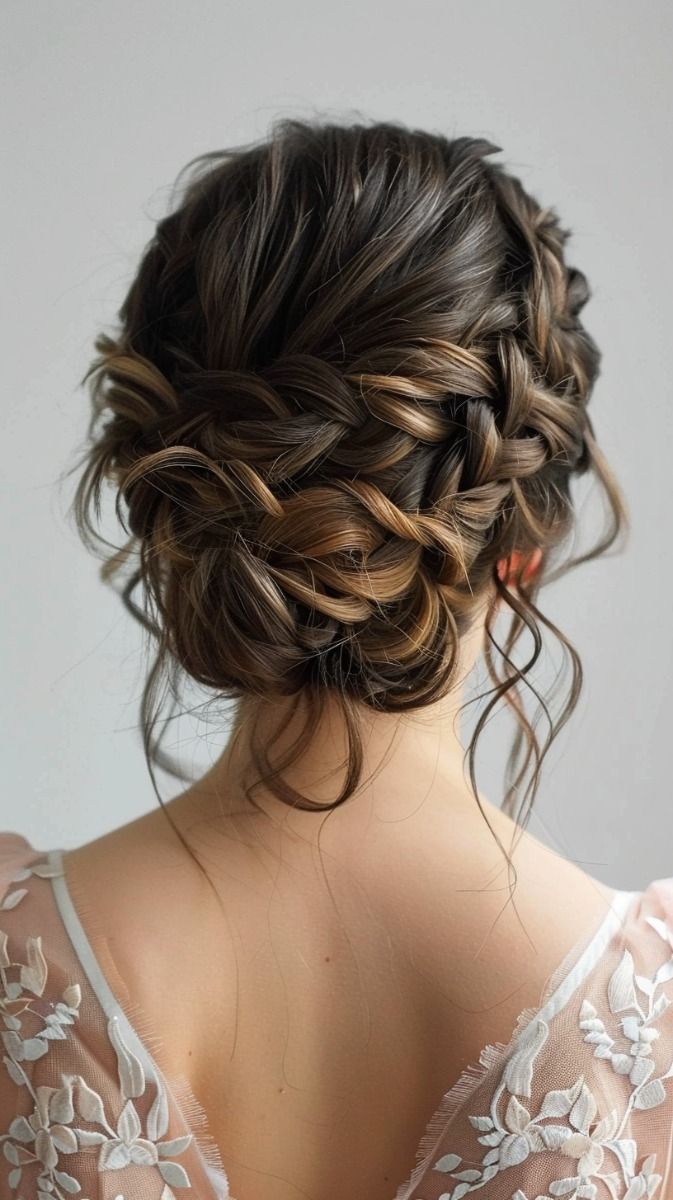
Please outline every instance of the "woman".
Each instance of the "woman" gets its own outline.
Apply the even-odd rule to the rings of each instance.
[[[177,705],[181,673],[236,704],[233,735],[209,771],[166,804],[84,846],[43,852],[14,830],[1,835],[4,1068],[0,1110],[6,1170],[2,1196],[162,1198],[189,1193],[249,1200],[456,1200],[473,1191],[495,1198],[668,1196],[673,1121],[673,879],[657,880],[640,893],[610,888],[552,851],[524,830],[549,744],[577,702],[582,672],[575,650],[537,606],[541,584],[612,545],[626,521],[622,497],[596,443],[587,406],[598,370],[599,352],[578,318],[589,292],[583,275],[564,261],[565,230],[498,164],[487,141],[435,135],[386,123],[351,126],[282,120],[265,142],[202,157],[178,206],[158,224],[123,304],[116,336],[100,335],[90,370],[94,416],[73,509],[86,543],[94,547],[102,487],[112,482],[129,542],[102,567],[105,578],[125,575],[123,599],[157,644],[141,706],[148,766],[168,763],[155,734],[166,688]],[[541,653],[543,627],[559,637],[572,668],[565,703],[542,744],[525,704],[532,671]],[[475,752],[480,730],[500,700],[508,705],[519,726],[502,806],[485,799],[476,786]],[[570,560],[573,478],[591,472],[609,501],[610,524],[597,546]],[[483,652],[493,687],[466,751],[458,731],[466,678]],[[504,646],[496,638],[496,617],[512,617]]]

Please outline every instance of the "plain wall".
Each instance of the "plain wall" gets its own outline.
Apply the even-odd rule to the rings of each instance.
[[[625,550],[577,570],[542,596],[543,607],[571,638],[583,659],[587,679],[579,708],[549,757],[530,830],[614,886],[635,887],[673,872],[673,812],[669,765],[672,700],[671,531],[673,412],[668,354],[671,332],[671,8],[664,0],[544,3],[528,0],[421,3],[243,3],[69,0],[55,5],[31,0],[2,8],[3,219],[2,590],[4,784],[0,804],[0,828],[22,831],[38,847],[79,845],[157,804],[145,768],[138,725],[138,704],[145,671],[141,635],[115,594],[105,587],[65,515],[73,486],[57,484],[83,443],[89,400],[79,382],[93,354],[93,339],[114,317],[153,222],[164,213],[177,171],[197,153],[263,136],[278,115],[393,119],[443,132],[487,136],[504,149],[501,157],[543,203],[554,205],[573,232],[567,256],[586,272],[594,293],[583,317],[604,352],[603,370],[590,406],[598,438],[626,493],[633,527]],[[183,718],[166,741],[198,775],[221,749],[225,734],[217,722]],[[496,802],[510,726],[496,720],[480,760],[480,788]],[[159,775],[165,800],[184,785]]]

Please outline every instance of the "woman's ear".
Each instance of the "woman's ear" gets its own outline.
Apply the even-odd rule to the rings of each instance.
[[[499,578],[508,587],[514,585],[519,571],[523,565],[522,576],[523,581],[527,583],[531,581],[538,572],[542,559],[542,551],[540,547],[536,547],[532,553],[526,554],[517,550],[507,557],[499,560],[497,568]]]

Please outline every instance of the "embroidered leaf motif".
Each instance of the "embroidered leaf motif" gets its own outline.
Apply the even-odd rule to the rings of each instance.
[[[641,1056],[630,1060],[633,1065],[629,1074],[629,1080],[635,1086],[642,1084],[652,1074],[655,1069],[655,1065],[652,1059]]]
[[[154,1141],[156,1141],[164,1135],[168,1129],[169,1119],[167,1100],[165,1090],[159,1081],[155,1098],[148,1114],[146,1124],[148,1137]]]
[[[60,1019],[54,1014],[48,1014],[46,1018],[46,1027],[42,1032],[41,1036],[47,1039],[54,1040],[67,1040],[67,1033],[62,1029]]]
[[[524,1132],[531,1119],[529,1111],[521,1104],[515,1096],[511,1096],[507,1108],[505,1116],[505,1124],[510,1131],[515,1132]]]
[[[124,1106],[117,1122],[117,1131],[119,1136],[123,1141],[128,1143],[134,1140],[141,1133],[141,1123],[134,1105],[130,1099],[129,1099]]]
[[[27,879],[29,879],[32,874],[32,868],[29,866],[25,866],[17,870],[11,878],[11,882],[21,882]]]
[[[584,1081],[584,1077],[580,1076],[571,1088],[563,1090],[552,1090],[546,1094],[537,1119],[540,1120],[545,1117],[563,1116],[568,1114],[580,1094]]]
[[[593,1121],[597,1111],[597,1105],[594,1097],[589,1088],[583,1082],[581,1093],[569,1114],[569,1120],[572,1126],[583,1133],[588,1133],[589,1127]]]
[[[532,1019],[524,1028],[517,1039],[514,1051],[507,1062],[503,1078],[504,1084],[511,1093],[530,1097],[534,1061],[548,1037],[548,1026],[544,1020],[538,1017]]]
[[[38,1059],[48,1051],[48,1043],[41,1037],[26,1038],[22,1043],[21,1050],[16,1056],[19,1060],[34,1061]]]
[[[100,1095],[92,1089],[80,1078],[78,1089],[78,1109],[80,1116],[93,1123],[97,1123],[106,1124],[103,1104]]]
[[[638,1016],[628,1016],[621,1019],[620,1023],[623,1031],[626,1038],[633,1042],[637,1042],[639,1040],[641,1024]]]
[[[486,1166],[486,1168],[482,1174],[482,1183],[486,1183],[490,1179],[494,1177],[498,1172],[499,1168],[497,1163],[495,1164]]]
[[[64,1003],[74,1011],[78,1008],[81,1002],[81,989],[79,984],[75,983],[70,985],[64,990],[63,995]]]
[[[446,1154],[436,1162],[434,1169],[441,1172],[448,1172],[454,1170],[462,1161],[462,1157],[455,1154]]]
[[[550,1193],[554,1196],[560,1196],[567,1195],[575,1190],[580,1182],[580,1178],[576,1177],[568,1177],[552,1182],[549,1188]]]
[[[527,1139],[519,1134],[514,1136],[503,1141],[500,1157],[500,1165],[502,1169],[515,1165],[525,1160],[528,1156],[530,1149]]]
[[[645,1085],[637,1094],[634,1101],[634,1108],[647,1109],[655,1107],[663,1102],[666,1097],[666,1091],[660,1079],[655,1079]]]
[[[630,1071],[633,1064],[633,1059],[628,1055],[619,1053],[612,1056],[612,1065],[616,1073],[621,1074],[628,1074]]]
[[[47,860],[37,863],[26,869],[31,875],[35,875],[42,878],[47,879],[61,876],[62,872],[58,864],[50,864]]]
[[[542,1151],[546,1148],[541,1128],[531,1122],[525,1132],[531,1151],[536,1153]]]
[[[98,1160],[98,1170],[101,1171],[122,1169],[130,1164],[130,1158],[129,1147],[122,1141],[115,1139],[107,1139],[102,1146]]]
[[[77,1180],[67,1173],[55,1169],[54,1173],[54,1177],[56,1180],[65,1191],[71,1194],[77,1193],[81,1190],[80,1185]]]
[[[106,1135],[98,1131],[90,1131],[75,1127],[74,1131],[81,1146],[99,1145],[107,1140]]]
[[[544,1144],[549,1150],[559,1150],[571,1135],[571,1131],[568,1126],[552,1125],[545,1125],[542,1130],[542,1136]]]
[[[612,1013],[617,1013],[627,1008],[637,1006],[634,984],[634,964],[632,956],[629,950],[625,949],[620,963],[613,973],[608,985],[608,1002]]]
[[[35,1153],[44,1166],[49,1169],[55,1168],[58,1162],[58,1153],[47,1130],[43,1128],[39,1128],[35,1136]]]
[[[153,1143],[146,1139],[137,1138],[129,1148],[130,1160],[136,1164],[149,1166],[158,1163],[158,1158],[157,1149]]]
[[[174,1154],[177,1155],[183,1153],[193,1140],[193,1134],[190,1133],[167,1141],[158,1143],[157,1150],[160,1157],[167,1157]],[[458,1157],[457,1162],[462,1161]],[[449,1156],[448,1157],[454,1158],[457,1156]]]
[[[461,1200],[464,1195],[471,1190],[470,1183],[462,1182],[457,1184],[454,1190],[450,1193],[443,1193],[438,1200]]]
[[[189,1187],[191,1186],[188,1174],[181,1165],[173,1162],[159,1162],[158,1167],[163,1179],[173,1187]]]
[[[505,1129],[500,1128],[498,1129],[480,1136],[478,1140],[481,1144],[489,1146],[498,1146],[503,1140],[506,1135]]]
[[[25,1117],[19,1116],[12,1121],[8,1131],[11,1137],[21,1142],[33,1142],[35,1135],[34,1130]]]
[[[17,1063],[7,1056],[3,1056],[3,1062],[12,1081],[16,1084],[22,1086],[28,1082],[24,1072],[22,1070]],[[5,1142],[5,1147],[8,1145]]]
[[[27,965],[22,965],[20,972],[20,981],[23,987],[31,991],[37,996],[42,995],[47,979],[47,965],[41,948],[41,937],[28,937],[26,945],[26,950],[28,961]]]
[[[55,1124],[50,1127],[50,1134],[55,1147],[65,1153],[72,1153],[78,1150],[78,1146],[77,1139],[74,1132],[70,1127],[58,1124]]]
[[[595,1140],[599,1141],[604,1139],[613,1137],[617,1130],[619,1123],[619,1115],[617,1109],[612,1109],[610,1113],[603,1117],[597,1122],[592,1135]]]
[[[74,1118],[73,1092],[72,1081],[67,1080],[63,1087],[55,1090],[50,1099],[49,1104],[49,1115],[52,1120],[62,1124],[67,1124]]]
[[[135,1055],[129,1050],[124,1041],[120,1031],[118,1017],[113,1013],[108,1022],[108,1034],[117,1054],[119,1078],[122,1090],[126,1097],[136,1097],[143,1094],[145,1087],[145,1079],[143,1067]]]
[[[493,1129],[493,1120],[487,1116],[468,1116],[468,1119],[475,1129],[484,1131]]]
[[[0,909],[5,910],[10,910],[16,906],[27,893],[27,889],[24,888],[8,893],[0,906]]]
[[[63,1024],[73,1024],[78,1014],[76,1008],[60,1002],[58,1002],[55,1007],[55,1012],[58,1017],[59,1022]]]

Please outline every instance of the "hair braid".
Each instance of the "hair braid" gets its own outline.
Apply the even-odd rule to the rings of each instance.
[[[183,777],[154,738],[163,679],[178,704],[180,671],[244,708],[261,697],[308,695],[310,716],[294,748],[272,766],[268,747],[255,747],[260,779],[288,803],[321,808],[286,784],[281,772],[312,736],[327,692],[342,704],[349,740],[346,777],[337,804],[357,789],[362,761],[358,716],[361,705],[392,712],[421,707],[446,694],[454,680],[460,640],[489,594],[485,654],[493,687],[467,752],[475,795],[474,749],[492,708],[503,697],[518,722],[504,805],[510,812],[531,762],[534,770],[525,795],[532,805],[544,753],[577,702],[582,673],[576,651],[534,602],[572,526],[571,478],[592,470],[608,498],[613,521],[598,545],[557,572],[606,550],[627,516],[619,490],[597,447],[586,406],[599,368],[599,352],[578,318],[589,292],[584,275],[563,261],[567,232],[499,165],[486,160],[498,148],[480,139],[450,139],[390,123],[343,126],[281,120],[267,142],[202,156],[180,205],[159,222],[120,310],[117,336],[100,335],[89,371],[93,412],[74,509],[81,534],[94,549],[100,541],[92,520],[106,479],[117,487],[117,513],[130,539],[102,568],[110,579],[137,549],[139,562],[123,590],[124,602],[157,642],[157,654],[143,694],[142,713],[147,764],[157,763]],[[572,664],[569,694],[557,724],[527,676],[542,650],[542,625],[558,637]],[[501,581],[496,565],[504,556],[541,548],[543,570],[533,582],[520,575],[514,592]],[[521,684],[531,689],[551,721],[548,741],[541,747],[522,700]],[[504,647],[498,647],[492,626],[503,599],[513,614]],[[511,655],[524,628],[534,639],[530,660],[517,667]]]

